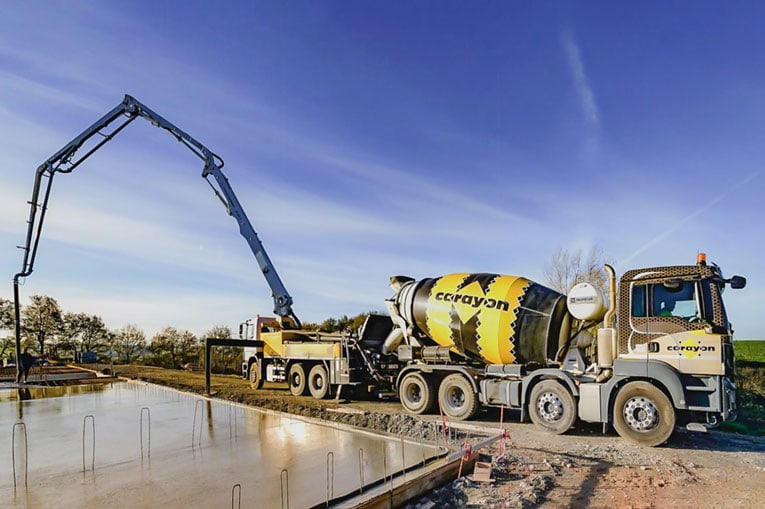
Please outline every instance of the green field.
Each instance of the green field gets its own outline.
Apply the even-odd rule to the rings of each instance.
[[[735,383],[737,387],[737,394],[739,413],[737,421],[724,423],[721,429],[728,431],[747,434],[765,436],[765,340],[738,340],[733,342],[736,359],[736,366]]]
[[[736,359],[737,361],[765,363],[765,340],[736,340],[734,343],[734,348]]]

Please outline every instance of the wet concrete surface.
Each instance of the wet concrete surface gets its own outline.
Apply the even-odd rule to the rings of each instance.
[[[0,447],[0,504],[4,507],[168,507],[231,507],[233,486],[241,484],[241,507],[289,507],[309,507],[326,502],[328,490],[331,498],[358,491],[363,478],[364,485],[381,480],[384,474],[417,464],[438,454],[436,447],[408,441],[402,446],[400,439],[255,410],[140,383],[117,383],[104,385],[48,388],[0,389]],[[25,460],[29,479],[25,487]]]

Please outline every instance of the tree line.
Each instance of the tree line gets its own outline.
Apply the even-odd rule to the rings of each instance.
[[[187,330],[181,330],[170,326],[163,328],[148,340],[144,331],[135,324],[128,324],[118,329],[109,329],[100,316],[81,312],[64,312],[54,297],[42,295],[32,295],[29,303],[21,308],[21,333],[22,351],[28,351],[34,355],[52,360],[76,360],[85,352],[93,352],[103,361],[126,363],[141,363],[165,367],[179,367],[189,364],[199,364],[203,362],[204,348],[204,337],[231,338],[231,329],[225,326],[215,326],[200,337]],[[0,345],[0,359],[13,359],[15,355],[15,320],[14,305],[12,301],[0,297],[0,331],[7,332]],[[213,363],[218,365],[219,370],[239,372],[241,359],[232,348],[214,351]]]
[[[94,352],[101,361],[130,364],[137,363],[169,368],[176,368],[188,365],[202,365],[204,361],[204,338],[233,338],[230,327],[220,325],[214,326],[200,337],[189,331],[170,326],[164,328],[149,338],[136,324],[128,324],[116,330],[109,329],[100,316],[81,312],[64,312],[55,298],[43,295],[32,295],[28,304],[21,309],[21,323],[22,351],[28,351],[34,355],[52,360],[70,361],[80,359],[84,352]],[[7,332],[2,338],[0,346],[0,359],[9,360],[15,358],[15,317],[13,301],[0,298],[0,333]],[[211,350],[211,366],[215,372],[239,373],[241,369],[242,350],[231,346]],[[338,318],[329,318],[320,323],[304,323],[302,329],[309,331],[335,332],[349,329],[356,330],[362,325],[368,312],[351,317],[344,315]]]

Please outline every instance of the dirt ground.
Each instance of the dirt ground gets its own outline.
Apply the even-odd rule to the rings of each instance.
[[[492,462],[492,483],[472,482],[463,477],[410,504],[411,508],[424,509],[438,507],[442,509],[463,507],[636,508],[761,507],[765,496],[765,438],[717,432],[702,434],[678,430],[663,447],[645,448],[625,442],[612,431],[603,434],[600,425],[581,425],[561,436],[547,434],[526,423],[520,423],[518,412],[505,412],[503,426],[510,433],[502,455],[499,442],[479,450],[480,461]],[[420,418],[405,414],[397,401],[319,401],[306,397],[292,397],[285,386],[267,383],[263,390],[254,391],[240,378],[213,375],[211,389],[214,396],[256,406],[350,424],[375,430],[433,439],[439,416],[427,416]],[[201,393],[204,389],[204,374],[137,366],[115,366],[116,374]],[[481,414],[471,424],[490,430],[499,427],[500,411],[492,409]],[[478,432],[470,434],[476,440]]]

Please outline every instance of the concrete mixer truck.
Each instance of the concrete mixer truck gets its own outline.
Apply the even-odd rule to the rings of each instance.
[[[627,271],[617,285],[613,268],[605,266],[610,278],[609,299],[588,282],[577,285],[566,296],[522,277],[491,274],[456,274],[419,280],[399,276],[390,279],[395,295],[386,302],[394,327],[381,346],[382,354],[396,353],[401,366],[394,383],[405,410],[418,415],[439,409],[455,420],[471,419],[483,405],[518,408],[539,427],[556,434],[567,432],[577,420],[612,425],[623,438],[651,447],[666,442],[678,424],[700,432],[736,417],[732,331],[721,297],[725,287],[744,288],[746,280],[738,275],[726,280],[719,268],[700,255],[695,265],[658,267]]]

